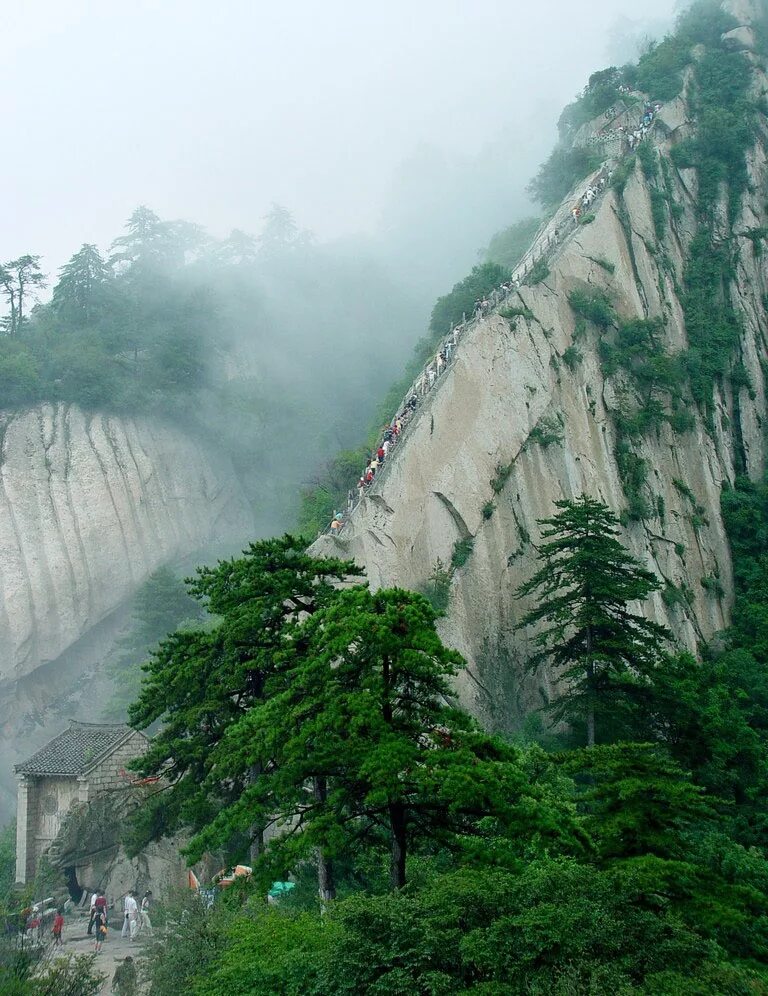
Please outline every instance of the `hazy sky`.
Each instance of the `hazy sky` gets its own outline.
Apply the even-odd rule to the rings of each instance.
[[[386,0],[284,0],[279,4],[254,0],[42,0],[14,5],[2,3],[4,40],[0,85],[5,95],[0,183],[4,204],[0,260],[26,251],[44,253],[46,269],[58,267],[85,240],[105,245],[137,204],[146,203],[164,217],[189,217],[222,236],[234,226],[256,231],[272,200],[288,205],[300,223],[326,238],[375,229],[398,165],[425,144],[447,155],[479,150],[506,128],[518,131],[521,155],[549,144],[556,115],[593,71],[615,58],[618,36],[641,29],[636,19],[668,19],[675,0],[593,0],[589,5],[560,0]],[[510,162],[510,182],[522,183]]]

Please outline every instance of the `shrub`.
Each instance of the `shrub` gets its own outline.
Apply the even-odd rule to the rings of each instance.
[[[455,285],[450,292],[438,299],[431,314],[430,330],[437,335],[447,334],[451,328],[460,323],[465,312],[468,316],[473,313],[476,300],[484,298],[505,281],[510,275],[508,269],[493,262],[487,262],[473,268],[470,274]]]
[[[718,598],[723,598],[725,591],[719,576],[715,573],[712,574],[701,578],[700,582],[702,587],[709,593]]]
[[[618,99],[618,87],[622,81],[622,71],[616,67],[610,67],[604,70],[593,73],[590,77],[588,83],[576,101],[566,107],[558,122],[558,129],[562,139],[567,139],[577,129],[610,109]]]
[[[568,298],[570,306],[577,315],[604,329],[612,327],[616,322],[616,314],[613,306],[607,296],[599,292],[590,292],[575,290],[570,293]]]
[[[554,444],[561,444],[563,440],[562,424],[560,420],[557,416],[543,416],[530,432],[527,442],[529,444],[534,443],[539,445],[544,449]]]
[[[532,197],[545,206],[558,205],[579,181],[598,169],[603,157],[593,150],[579,147],[568,149],[560,147],[553,151],[548,160],[540,167],[539,171],[527,188]]]
[[[593,262],[607,272],[612,275],[615,273],[615,264],[610,262],[604,258],[600,257],[587,257]]]
[[[575,345],[571,345],[562,353],[562,360],[571,371],[575,370],[576,366],[583,360],[583,355]]]
[[[511,321],[518,317],[522,317],[527,321],[533,320],[534,316],[532,311],[525,305],[519,306],[510,306],[499,310],[500,316]]]
[[[628,157],[615,168],[611,181],[612,187],[622,196],[627,182],[634,171],[636,164],[635,155]]]
[[[659,168],[656,148],[650,141],[640,142],[637,151],[637,157],[644,175],[647,180],[651,181],[657,179],[659,172]]]
[[[437,558],[432,573],[424,584],[418,588],[419,592],[425,596],[436,613],[444,614],[449,602],[452,572],[446,568],[441,559]]]
[[[492,516],[496,508],[495,504],[492,500],[485,503],[482,509],[482,516],[485,521],[489,520]]]
[[[512,472],[514,464],[511,463],[506,465],[500,464],[497,465],[494,478],[489,482],[495,494],[499,494],[503,489]]]
[[[683,585],[678,586],[667,580],[661,591],[661,596],[664,603],[670,608],[678,606],[685,608],[691,604],[693,598],[693,594],[687,586]]]
[[[687,484],[681,480],[673,477],[672,483],[676,490],[693,505],[696,506],[696,499],[694,494]]]
[[[453,570],[461,569],[468,561],[473,551],[474,540],[471,536],[455,542],[451,560],[451,566]]]
[[[624,518],[628,521],[638,521],[648,518],[650,514],[650,508],[647,500],[643,493],[647,478],[647,462],[631,449],[625,440],[620,440],[617,446],[615,454],[619,475],[628,505]]]

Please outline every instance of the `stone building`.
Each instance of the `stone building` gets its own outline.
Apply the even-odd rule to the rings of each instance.
[[[95,724],[72,721],[69,728],[52,740],[28,760],[15,766],[18,784],[16,881],[22,884],[34,878],[40,858],[56,838],[67,815],[75,804],[91,802],[98,794],[114,789],[126,788],[132,780],[126,769],[129,762],[144,752],[148,741],[144,735],[123,724]]]

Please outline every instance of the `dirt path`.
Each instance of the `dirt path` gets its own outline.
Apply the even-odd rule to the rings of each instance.
[[[141,938],[131,944],[129,939],[121,938],[122,917],[119,911],[110,911],[107,938],[96,958],[96,968],[108,976],[101,990],[102,996],[106,996],[111,993],[111,985],[116,965],[129,954],[136,958],[141,950]],[[66,917],[63,938],[64,943],[60,951],[64,954],[85,954],[92,953],[94,949],[94,938],[87,935],[88,917],[75,912]]]

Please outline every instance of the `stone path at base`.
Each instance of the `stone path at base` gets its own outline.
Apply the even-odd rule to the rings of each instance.
[[[104,973],[107,977],[100,991],[100,996],[106,996],[111,993],[111,984],[117,964],[129,954],[136,958],[142,948],[139,940],[133,943],[121,937],[122,919],[120,914],[110,910],[108,937],[104,943],[101,952],[97,955],[95,964],[98,971]],[[61,954],[91,954],[94,949],[94,938],[87,935],[88,917],[71,914],[66,917],[63,938],[64,943],[60,950]]]

